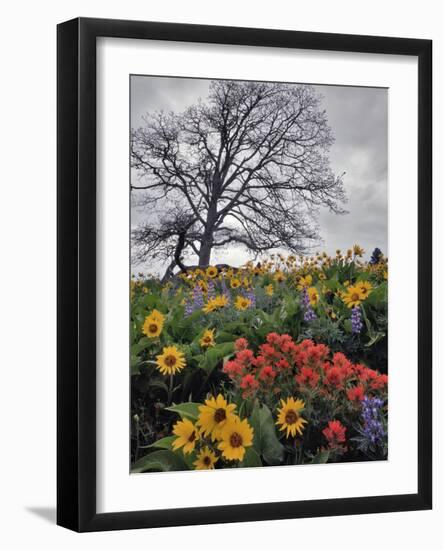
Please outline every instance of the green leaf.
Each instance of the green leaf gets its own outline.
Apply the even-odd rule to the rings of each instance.
[[[202,405],[200,403],[187,402],[181,403],[177,405],[173,405],[165,409],[167,410],[178,413],[182,419],[186,418],[190,420],[195,421],[198,419],[199,413],[198,407]]]
[[[327,462],[329,458],[330,452],[331,451],[325,450],[321,451],[319,451],[314,457],[312,460],[312,464],[323,464]]]
[[[262,466],[262,462],[259,455],[258,454],[252,447],[248,447],[250,448],[247,448],[245,453],[244,460],[240,463],[240,467],[260,467]]]
[[[168,393],[169,390],[167,385],[164,381],[157,379],[150,379],[148,383],[148,387],[152,387],[161,389]]]
[[[177,436],[168,436],[163,438],[156,441],[152,444],[141,448],[159,448],[163,449],[172,450],[172,444],[175,439],[177,439]]]
[[[158,450],[160,451],[155,451],[141,458],[132,466],[131,471],[133,473],[139,473],[149,471],[177,471],[188,470],[189,468],[184,460],[177,454],[169,450]]]
[[[156,339],[150,339],[146,337],[141,337],[138,342],[131,346],[131,354],[136,355],[137,355],[142,351],[147,348],[154,345],[158,340]]]
[[[372,290],[369,295],[365,301],[366,304],[379,308],[386,305],[387,300],[387,283],[383,282],[380,286]]]
[[[254,429],[254,448],[259,455],[263,457],[266,462],[270,465],[276,465],[282,462],[284,454],[284,447],[279,441],[276,434],[274,421],[271,413],[266,405],[260,406],[256,404],[248,421]]]
[[[370,347],[375,344],[379,341],[385,337],[385,333],[379,332],[375,332],[377,333],[372,333],[372,335],[370,339],[365,345],[365,347]]]
[[[233,354],[235,348],[233,342],[227,342],[222,344],[218,344],[211,348],[206,351],[203,361],[200,362],[198,366],[210,374],[215,367],[225,358]]]
[[[217,341],[219,344],[224,343],[233,342],[238,336],[229,332],[223,330],[218,332],[217,333],[216,337]]]

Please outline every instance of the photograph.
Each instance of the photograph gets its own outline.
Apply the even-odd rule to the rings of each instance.
[[[129,459],[131,473],[309,465],[388,460],[388,88],[343,86],[324,83],[247,81],[130,74],[129,81],[129,175],[130,219],[129,237],[131,262],[128,278],[130,348],[127,367],[130,380],[130,424]]]

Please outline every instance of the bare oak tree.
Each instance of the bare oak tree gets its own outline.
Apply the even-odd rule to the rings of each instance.
[[[134,242],[139,252],[144,249],[141,259],[160,253],[174,259],[179,268],[181,254],[187,252],[196,253],[200,267],[210,264],[211,250],[233,244],[243,245],[256,255],[274,249],[282,248],[295,253],[301,253],[318,238],[316,215],[321,205],[337,213],[343,212],[340,205],[345,199],[342,177],[333,175],[329,164],[328,151],[333,139],[325,111],[321,109],[319,97],[311,86],[270,83],[227,81],[212,81],[207,101],[200,101],[179,114],[159,112],[146,116],[144,127],[132,131],[131,163],[138,176],[137,183],[132,183],[132,190],[145,190],[138,203],[153,213],[150,221],[134,232]]]

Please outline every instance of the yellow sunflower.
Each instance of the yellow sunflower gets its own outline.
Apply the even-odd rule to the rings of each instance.
[[[163,323],[165,319],[165,317],[161,312],[156,309],[155,309],[150,313],[149,317]]]
[[[158,311],[154,309],[149,316],[146,317],[143,326],[142,331],[148,338],[152,338],[157,337],[161,334],[163,326],[164,320],[164,316]]]
[[[201,279],[197,281],[197,284],[201,289],[205,294],[207,292],[208,286],[205,280]]]
[[[235,416],[233,411],[237,408],[235,404],[229,404],[223,396],[220,393],[216,398],[212,397],[206,400],[204,405],[199,406],[199,411],[200,413],[196,424],[201,427],[202,434],[207,436],[211,435],[212,442],[220,438],[222,429],[229,421],[233,420]]]
[[[237,296],[237,297],[234,303],[236,309],[240,311],[241,311],[245,310],[249,308],[251,304],[251,300],[243,296]]]
[[[213,266],[209,266],[206,270],[206,276],[210,278],[214,278],[217,276],[218,272],[218,271],[217,267]]]
[[[312,285],[312,276],[308,274],[304,278],[302,275],[299,279],[297,287],[298,290],[302,290],[304,288],[308,287]]]
[[[304,401],[290,397],[285,401],[281,398],[281,408],[278,409],[278,416],[276,424],[281,426],[280,431],[286,430],[286,437],[287,439],[290,435],[294,437],[299,433],[301,435],[307,421],[301,417],[300,413],[304,408]]]
[[[228,298],[224,295],[220,295],[215,297],[208,300],[203,309],[204,312],[207,313],[221,309],[227,306],[229,301],[228,302]]]
[[[231,288],[235,289],[240,287],[241,285],[241,281],[237,278],[233,278],[230,280],[230,284]]]
[[[275,282],[283,282],[285,279],[286,278],[283,272],[279,270],[278,269],[275,273],[273,278]]]
[[[272,283],[265,287],[265,291],[268,296],[273,296],[274,292],[274,288],[272,284]]]
[[[209,448],[205,447],[200,452],[197,456],[197,460],[193,462],[196,470],[214,469],[215,464],[219,458]]]
[[[355,256],[362,257],[365,251],[364,250],[362,247],[356,244],[353,247],[353,252]]]
[[[310,287],[307,289],[308,297],[309,295],[310,304],[314,306],[318,303],[319,299],[319,294],[316,288],[314,287]]]
[[[176,450],[183,447],[183,453],[187,454],[192,452],[194,450],[196,442],[199,438],[198,431],[194,425],[190,420],[185,418],[174,425],[173,430],[174,435],[179,436],[172,443],[173,450]]]
[[[253,442],[253,429],[248,423],[247,419],[241,420],[237,417],[235,417],[227,423],[221,431],[221,440],[217,448],[222,451],[223,457],[228,460],[243,460],[246,448],[252,446]]]
[[[162,353],[156,357],[157,369],[164,375],[173,375],[177,372],[181,371],[186,365],[184,354],[178,350],[176,346],[169,346],[163,348]]]
[[[199,341],[201,347],[211,347],[215,345],[215,330],[206,329]]]
[[[366,297],[361,291],[359,286],[349,286],[346,293],[342,294],[342,298],[344,303],[346,304],[349,309],[355,306],[359,306]]]
[[[360,293],[366,298],[369,295],[372,290],[372,284],[368,281],[361,281],[356,284],[356,286],[360,289]]]

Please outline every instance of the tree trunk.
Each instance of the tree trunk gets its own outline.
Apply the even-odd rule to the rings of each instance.
[[[210,259],[212,247],[212,242],[208,239],[203,242],[200,248],[199,255],[199,267],[205,267],[209,265],[210,263]]]
[[[207,267],[210,263],[211,252],[213,244],[213,236],[214,226],[216,219],[216,215],[217,211],[216,202],[214,202],[209,206],[205,227],[204,234],[201,243],[199,253],[199,267]]]

